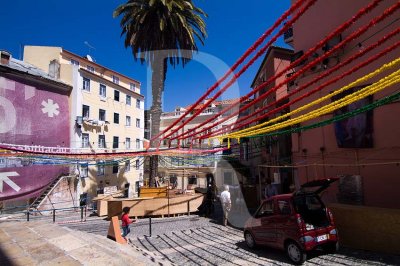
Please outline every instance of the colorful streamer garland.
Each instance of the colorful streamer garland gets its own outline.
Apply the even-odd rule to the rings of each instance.
[[[400,80],[399,73],[400,75],[400,69],[375,83],[329,104],[324,106],[323,107],[302,115],[268,127],[264,127],[265,126],[288,117],[294,114],[309,108],[314,105],[318,104],[346,90],[364,82],[388,69],[394,67],[400,63],[400,58],[395,60],[390,63],[384,65],[375,71],[353,82],[348,85],[325,96],[301,107],[293,111],[258,125],[230,134],[224,136],[214,137],[220,139],[225,138],[238,138],[270,132],[284,127],[309,120],[331,112],[342,107],[359,100],[369,95],[371,95],[390,86],[399,82]],[[263,126],[264,128],[258,129]]]
[[[236,70],[239,65],[243,63],[243,62],[252,52],[256,50],[256,49],[277,27],[295,11],[302,5],[305,0],[297,0],[294,5],[289,8],[273,25],[248,49],[246,51],[237,61],[230,69],[229,71],[225,73],[223,77],[219,79],[216,83],[207,90],[206,93],[195,102],[180,118],[164,130],[152,138],[151,141],[156,139],[179,123],[180,121],[194,110],[195,106],[199,104],[223,82],[224,82],[231,73]],[[288,27],[291,25],[293,20],[287,21]],[[315,2],[315,0],[312,0],[308,5]],[[254,57],[262,55],[258,54]],[[187,124],[186,120],[184,124]],[[177,131],[178,129],[174,131],[173,132]]]
[[[261,128],[265,126],[286,118],[300,112],[310,108],[327,100],[329,100],[334,96],[344,92],[345,91],[361,84],[365,84],[369,80],[374,77],[390,69],[395,67],[400,64],[400,58],[398,58],[389,63],[385,64],[379,68],[372,72],[343,87],[328,94],[314,101],[300,107],[290,112],[280,116],[272,119],[266,122],[254,126],[250,128],[244,129],[231,134],[231,135],[235,134],[236,135],[242,134],[249,131],[253,131],[256,129]],[[392,76],[393,74],[389,75]],[[357,93],[359,92],[354,92]]]
[[[344,23],[315,46],[311,48],[302,56],[283,70],[262,84],[258,86],[250,93],[242,98],[247,99],[260,90],[294,67],[311,55],[318,49],[322,47],[326,42],[350,26],[363,15],[369,12],[378,5],[381,0],[375,0],[366,7],[359,10],[359,12],[348,21]],[[340,48],[346,43],[351,41],[363,33],[371,27],[393,13],[396,10],[400,7],[400,3],[397,3],[384,11],[383,14],[370,21],[367,25],[361,28],[349,36],[343,41],[334,47],[322,56],[316,59],[303,68],[298,72],[287,80],[286,82],[296,79],[299,75],[304,73],[305,71],[319,63],[325,58],[331,55],[335,51]],[[269,90],[258,98],[242,107],[239,111],[232,114],[226,117],[221,121],[219,121],[211,126],[205,128],[187,137],[193,136],[199,134],[212,127],[236,115],[263,99],[278,88],[279,87]],[[216,115],[201,124],[200,127],[213,120],[220,115],[231,109],[231,107],[227,107]],[[179,138],[192,131],[190,130],[171,139]]]

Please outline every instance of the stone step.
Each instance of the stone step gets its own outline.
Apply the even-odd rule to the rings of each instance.
[[[152,252],[147,251],[140,248],[133,243],[134,239],[128,239],[129,244],[125,245],[119,244],[112,240],[107,238],[107,237],[80,231],[75,231],[69,228],[68,228],[73,235],[84,239],[93,243],[113,254],[117,253],[121,255],[121,257],[134,264],[128,264],[131,265],[137,265],[137,257],[141,258],[140,262],[144,261],[147,265],[151,264],[166,265],[174,265],[161,256]],[[130,261],[132,258],[132,254],[136,254],[134,261]]]
[[[104,236],[77,231],[54,224],[42,221],[28,222],[13,222],[2,222],[0,228],[0,249],[4,251],[0,257],[0,265],[53,265],[57,264],[80,265],[155,265],[170,265],[172,264],[148,252],[144,252],[129,245],[122,245],[108,239]]]

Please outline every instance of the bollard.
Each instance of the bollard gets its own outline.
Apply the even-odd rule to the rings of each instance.
[[[29,216],[30,214],[28,209],[27,214],[27,221],[29,221]]]
[[[190,203],[188,200],[187,205],[187,215],[190,216]]]
[[[151,217],[149,217],[149,235],[151,238],[152,234],[152,230]]]
[[[53,209],[53,223],[55,223],[55,209]]]
[[[83,206],[79,207],[81,208],[81,223],[83,220]]]

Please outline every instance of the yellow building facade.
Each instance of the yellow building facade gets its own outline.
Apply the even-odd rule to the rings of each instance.
[[[24,61],[34,65],[54,76],[71,85],[73,89],[70,98],[70,138],[71,148],[79,152],[112,152],[135,151],[143,149],[144,129],[144,96],[140,94],[140,82],[96,63],[89,55],[83,57],[58,47],[34,46],[24,46]],[[126,195],[130,197],[137,196],[138,188],[143,180],[143,157],[133,157],[128,160],[116,157],[113,161],[80,161],[70,170],[77,174],[77,193],[81,195],[86,193],[90,198],[108,191],[126,189]]]

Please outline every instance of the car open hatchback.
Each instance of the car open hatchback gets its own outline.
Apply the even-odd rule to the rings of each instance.
[[[263,201],[253,216],[245,223],[244,234],[245,241],[248,247],[253,248],[257,245],[264,245],[280,249],[285,250],[291,261],[296,264],[301,264],[307,259],[307,252],[317,248],[322,247],[331,251],[337,251],[338,247],[338,232],[335,226],[333,216],[330,210],[325,206],[320,197],[319,193],[328,188],[330,184],[338,180],[338,178],[330,178],[311,181],[302,185],[301,189],[291,194],[285,194],[277,195]]]

